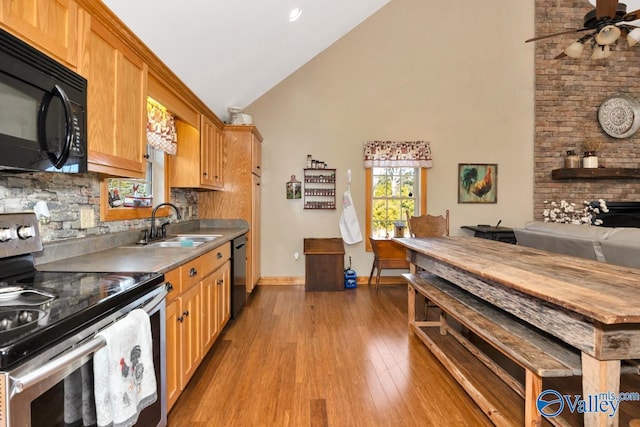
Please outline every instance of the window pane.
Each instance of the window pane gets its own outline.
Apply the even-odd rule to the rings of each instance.
[[[390,194],[389,180],[387,176],[374,176],[373,181],[374,181],[373,188],[373,197],[388,197]]]

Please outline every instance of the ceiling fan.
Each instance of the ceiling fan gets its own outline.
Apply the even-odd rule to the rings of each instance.
[[[630,47],[640,42],[640,28],[631,22],[640,19],[640,9],[627,13],[627,5],[616,0],[596,0],[595,8],[584,16],[583,27],[536,37],[526,40],[527,43],[566,34],[577,33],[589,31],[589,33],[581,37],[566,48],[555,59],[567,56],[574,58],[578,58],[582,55],[585,43],[589,42],[593,50],[591,59],[604,59],[611,55],[611,45],[617,42],[621,35],[625,34]]]

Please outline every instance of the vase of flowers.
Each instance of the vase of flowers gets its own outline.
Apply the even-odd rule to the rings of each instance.
[[[608,209],[606,203],[602,198],[598,200],[589,202],[584,200],[582,208],[577,208],[575,203],[570,203],[562,199],[559,203],[554,201],[544,201],[543,218],[544,222],[551,222],[573,224],[601,225],[604,222],[596,216],[601,212],[607,213]]]

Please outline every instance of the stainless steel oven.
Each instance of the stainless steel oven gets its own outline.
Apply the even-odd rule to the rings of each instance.
[[[162,273],[149,273],[43,272],[34,268],[32,253],[42,247],[34,213],[26,214],[0,214],[0,236],[8,237],[4,241],[0,239],[0,427],[27,426],[54,426],[83,425],[82,415],[88,421],[95,402],[88,397],[81,412],[74,406],[66,404],[71,397],[65,387],[73,381],[87,381],[86,395],[90,396],[94,353],[107,344],[104,339],[96,334],[137,308],[143,308],[150,317],[157,400],[141,412],[136,425],[147,426],[162,426],[166,425],[165,298],[167,292]]]
[[[0,375],[0,387],[3,391],[1,401],[6,404],[4,418],[0,414],[0,419],[8,421],[8,426],[41,426],[45,427],[72,425],[82,425],[82,419],[69,419],[70,414],[65,411],[65,381],[80,371],[82,376],[92,372],[92,355],[105,345],[104,338],[93,337],[98,331],[106,327],[136,308],[142,307],[149,314],[152,328],[154,359],[158,400],[142,411],[136,424],[143,426],[162,426],[166,425],[166,383],[163,379],[166,367],[164,358],[166,341],[160,338],[164,336],[166,290],[162,286],[121,308],[102,320],[91,325],[26,362]]]

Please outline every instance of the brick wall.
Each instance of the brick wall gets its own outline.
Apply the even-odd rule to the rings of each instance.
[[[629,48],[623,36],[614,47],[615,51],[608,59],[596,61],[590,59],[591,49],[587,44],[582,59],[554,59],[565,47],[585,33],[577,33],[536,42],[535,53],[536,88],[535,93],[534,202],[534,218],[541,219],[543,200],[565,200],[579,204],[583,201],[601,198],[611,201],[640,201],[640,182],[636,180],[568,180],[552,181],[551,170],[563,167],[565,152],[572,149],[581,154],[583,141],[597,141],[601,143],[598,153],[599,163],[607,167],[622,167],[637,168],[640,155],[640,132],[626,139],[611,138],[600,128],[597,118],[598,109],[603,100],[612,95],[625,93],[640,101],[640,85],[638,79],[640,72],[640,45]],[[582,27],[583,17],[591,8],[588,1],[546,0],[536,0],[536,35],[543,35]]]
[[[150,224],[149,219],[105,222],[100,221],[100,178],[95,174],[29,173],[0,173],[0,213],[33,211],[36,201],[46,201],[52,218],[48,224],[41,224],[40,229],[43,241],[47,242],[69,238],[148,228]],[[174,189],[171,193],[171,202],[179,207],[183,221],[197,219],[197,191]],[[80,229],[80,211],[84,208],[93,208],[97,226],[89,229]],[[193,207],[192,217],[188,217],[188,205]]]

